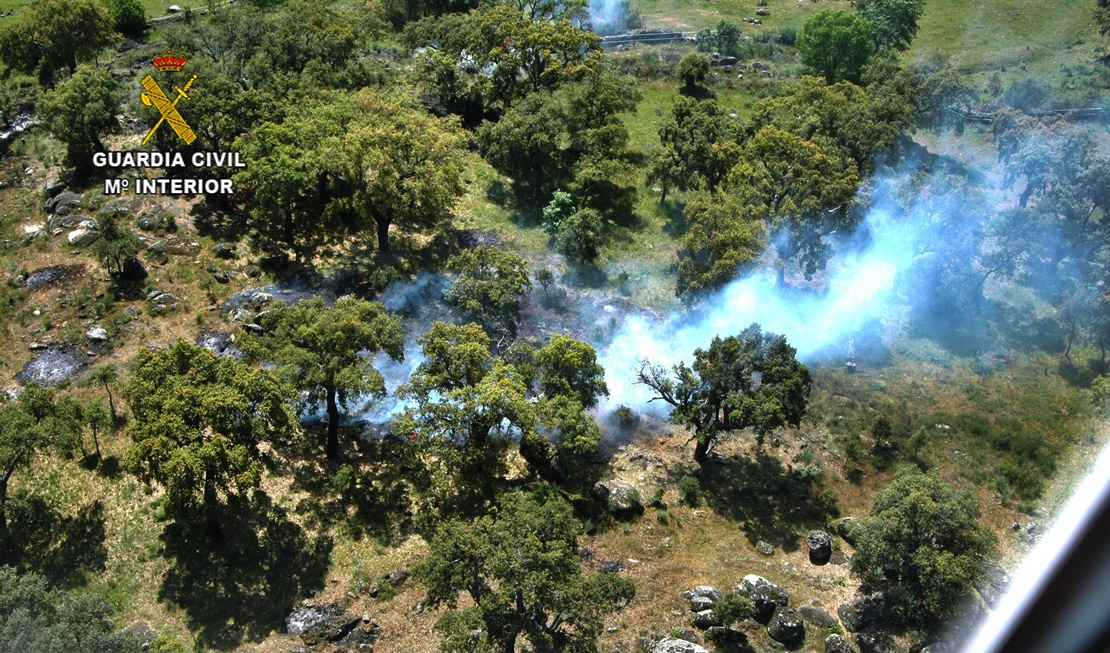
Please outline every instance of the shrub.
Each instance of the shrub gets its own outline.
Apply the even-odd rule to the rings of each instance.
[[[700,499],[701,493],[701,488],[700,483],[696,477],[689,475],[685,475],[678,481],[678,489],[684,500],[689,506],[697,505]]]

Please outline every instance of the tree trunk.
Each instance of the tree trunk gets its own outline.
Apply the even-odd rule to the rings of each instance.
[[[286,246],[290,249],[296,250],[294,226],[292,212],[288,207],[284,212],[284,222],[283,226],[284,230],[284,238]]]
[[[776,287],[779,289],[785,289],[785,261],[782,261],[781,265],[777,266],[776,279]]]
[[[694,453],[694,460],[700,465],[704,465],[708,459],[709,441],[704,441],[699,438],[696,442],[696,445]]]
[[[327,388],[326,402],[328,421],[327,459],[333,459],[338,458],[339,454],[338,434],[339,418],[339,412],[336,400],[336,389],[332,387]]]
[[[7,531],[6,504],[8,484],[8,479],[3,477],[0,481],[0,544],[4,541]]]
[[[212,471],[209,467],[205,472],[203,495],[203,509],[205,516],[207,532],[211,540],[221,540],[223,536],[218,517],[218,501],[216,491],[212,479]]]
[[[1033,193],[1033,184],[1028,182],[1020,197],[1019,202],[1020,207],[1026,208],[1029,200]]]
[[[110,411],[113,427],[117,421],[117,414],[116,409],[114,405],[114,399],[112,394],[108,383],[104,381],[104,385],[109,401]]]
[[[92,425],[92,430],[94,438],[94,442],[96,455],[98,462],[102,461],[102,457],[100,448],[97,429],[95,424]]]
[[[390,222],[382,217],[376,217],[375,219],[377,234],[378,247],[381,254],[386,255],[391,254],[388,231],[389,231]]]
[[[515,632],[505,638],[504,645],[504,653],[515,653],[515,643],[518,635]]]

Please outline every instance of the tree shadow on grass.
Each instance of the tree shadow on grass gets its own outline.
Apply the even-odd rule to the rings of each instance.
[[[164,556],[173,563],[164,577],[159,599],[180,607],[186,612],[188,625],[204,647],[224,651],[233,649],[245,640],[259,641],[281,627],[291,607],[311,589],[322,589],[333,544],[328,535],[311,536],[302,527],[289,519],[284,509],[274,504],[265,492],[257,490],[248,498],[230,498],[221,523],[224,537],[218,541],[210,540],[202,526],[178,523],[169,524],[163,533]]]
[[[804,531],[813,528],[824,528],[829,521],[840,515],[834,497],[821,492],[814,481],[796,468],[784,468],[781,460],[770,455],[762,455],[754,459],[738,455],[712,460],[698,472],[698,478],[709,505],[719,514],[740,523],[740,527],[752,545],[762,540],[789,552],[797,550]]]
[[[342,526],[355,541],[367,536],[386,542],[397,542],[414,529],[410,495],[414,484],[421,483],[423,471],[413,446],[389,435],[373,440],[350,437],[353,427],[340,435],[345,449],[341,460],[330,461],[319,455],[296,466],[293,473],[294,483],[312,497],[298,504],[296,511],[305,517],[310,527],[324,529],[336,525]]]
[[[7,564],[42,574],[56,587],[71,589],[85,584],[86,573],[104,571],[108,555],[106,547],[106,519],[103,502],[95,500],[81,507],[72,515],[64,515],[40,497],[26,497],[10,500],[8,505],[10,522],[9,527],[11,538],[0,557],[0,564]]]

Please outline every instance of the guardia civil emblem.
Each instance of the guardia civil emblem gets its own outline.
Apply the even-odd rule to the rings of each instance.
[[[197,77],[195,74],[182,89],[175,85],[173,89],[178,95],[171,101],[162,90],[152,75],[148,75],[140,81],[145,90],[141,95],[143,103],[157,108],[162,116],[142,141],[142,145],[146,144],[164,122],[168,123],[175,133],[187,144],[191,144],[196,138],[195,134],[176,108],[177,102],[183,98],[189,100],[187,93]],[[161,72],[181,71],[186,62],[184,55],[168,50],[153,57],[153,63],[156,69]]]

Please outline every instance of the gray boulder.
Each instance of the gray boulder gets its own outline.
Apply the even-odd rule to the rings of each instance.
[[[839,537],[854,547],[858,540],[853,533],[858,525],[858,520],[851,517],[846,517],[834,523],[833,529]]]
[[[70,246],[77,247],[84,247],[90,245],[100,238],[100,232],[95,229],[89,229],[81,228],[73,231],[67,236],[67,241]]]
[[[755,619],[761,623],[766,624],[770,621],[777,607],[786,607],[789,603],[789,594],[785,588],[773,584],[758,575],[746,575],[736,588],[737,592],[749,599],[756,611]]]
[[[798,612],[806,623],[817,628],[826,628],[835,626],[838,622],[830,613],[820,608],[809,606],[803,606],[798,608]]]
[[[721,619],[710,608],[696,613],[692,622],[695,627],[704,630],[709,628],[723,625]]]
[[[661,640],[657,643],[651,653],[709,653],[707,649],[697,644],[681,639],[667,637]]]
[[[98,343],[106,342],[109,338],[108,332],[103,327],[93,327],[86,332],[85,337],[89,342]]]
[[[846,630],[853,633],[862,631],[879,622],[881,617],[881,603],[872,596],[865,596],[857,599],[847,604],[840,605],[837,610],[838,615]]]
[[[712,586],[700,585],[690,590],[683,592],[683,596],[688,600],[698,597],[708,599],[712,604],[720,601],[723,597],[722,593],[716,588]]]
[[[774,640],[787,645],[791,645],[802,641],[805,637],[805,629],[803,619],[796,609],[788,607],[779,607],[775,612],[768,626],[768,635]]]
[[[44,205],[44,210],[48,213],[52,213],[58,215],[66,215],[72,212],[81,206],[82,202],[82,196],[76,193],[70,192],[62,192],[46,201]]]
[[[199,253],[201,246],[199,242],[191,238],[183,236],[172,236],[165,239],[162,244],[164,251],[168,254],[183,256],[190,256]]]
[[[755,547],[758,552],[763,555],[768,556],[772,556],[775,551],[774,546],[764,541],[760,540]]]
[[[832,553],[832,543],[830,535],[823,531],[810,531],[807,537],[807,543],[809,551],[809,558],[811,562],[816,565],[823,565],[828,563]]]
[[[845,638],[838,634],[831,634],[825,639],[824,646],[825,653],[856,653],[851,645]]]
[[[713,600],[703,596],[693,596],[688,599],[692,612],[699,612],[712,609],[715,603]]]
[[[617,480],[599,481],[595,484],[592,491],[593,495],[597,500],[606,504],[610,512],[618,516],[629,516],[642,513],[644,509],[639,492],[636,488],[627,482]]]
[[[898,650],[892,638],[884,632],[876,630],[870,630],[856,634],[856,639],[861,653],[897,653]]]
[[[290,614],[286,620],[286,632],[299,635],[306,646],[313,647],[326,642],[337,642],[343,639],[362,623],[362,618],[346,614],[344,608],[337,603],[322,605],[304,605]]]
[[[211,248],[213,255],[222,259],[230,259],[236,257],[236,246],[232,243],[218,243]]]

